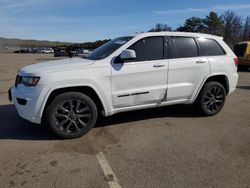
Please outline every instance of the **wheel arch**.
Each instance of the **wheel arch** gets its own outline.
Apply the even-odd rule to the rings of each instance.
[[[223,73],[224,74],[220,74],[210,75],[209,76],[205,78],[200,87],[198,91],[195,96],[193,101],[197,101],[196,100],[203,87],[205,83],[212,81],[218,82],[218,83],[222,84],[226,91],[226,94],[230,93],[229,92],[229,80],[227,75]]]
[[[208,82],[213,81],[217,82],[221,84],[222,84],[225,89],[227,95],[229,92],[229,81],[227,75],[223,74],[219,75],[213,75],[207,78],[203,85]]]
[[[55,88],[49,92],[49,93],[44,102],[40,112],[41,116],[41,122],[43,122],[47,108],[51,101],[57,96],[64,93],[71,92],[79,92],[85,94],[91,98],[95,103],[99,112],[100,112],[104,111],[105,114],[105,106],[105,105],[99,93],[93,87],[89,86],[85,85],[87,86],[70,86]]]

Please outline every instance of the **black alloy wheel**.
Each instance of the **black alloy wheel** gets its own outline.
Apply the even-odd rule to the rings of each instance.
[[[74,92],[68,92],[70,93],[65,93],[58,96],[51,102],[47,109],[46,114],[47,123],[50,127],[54,133],[63,138],[75,138],[80,137],[85,134],[95,125],[97,118],[97,109],[95,104],[90,97],[82,93]]]
[[[195,102],[195,106],[199,114],[207,116],[211,116],[216,114],[219,112],[220,112],[224,105],[226,98],[226,93],[225,89],[223,85],[217,82],[213,81],[205,83],[197,98]]]
[[[73,99],[65,101],[64,101],[60,104],[58,106],[55,113],[56,123],[57,128],[63,132],[68,133],[75,133],[85,128],[90,122],[92,115],[89,105],[82,101],[77,99]]]
[[[220,109],[224,102],[224,98],[225,98],[223,90],[219,87],[215,86],[210,88],[209,88],[206,93],[204,99],[203,103],[204,103],[206,110],[212,113],[216,112]]]

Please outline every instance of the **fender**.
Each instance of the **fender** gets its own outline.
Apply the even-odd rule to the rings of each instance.
[[[38,112],[37,115],[39,118],[41,124],[41,119],[46,105],[50,95],[51,95],[52,92],[58,89],[68,88],[73,87],[89,87],[95,91],[101,102],[104,108],[104,113],[105,117],[107,115],[109,110],[111,109],[110,102],[106,95],[105,94],[101,89],[102,88],[97,89],[93,84],[81,84],[79,83],[77,84],[74,79],[73,83],[63,84],[53,83],[54,87],[50,87],[47,91],[43,100],[41,104]]]

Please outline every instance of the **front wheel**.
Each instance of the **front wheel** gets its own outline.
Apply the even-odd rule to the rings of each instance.
[[[87,133],[95,124],[97,119],[97,109],[95,104],[90,97],[84,94],[76,92],[69,92],[60,95],[56,97],[49,105],[46,112],[46,122],[52,130],[55,133],[59,136],[63,138],[75,138],[80,137]]]
[[[217,82],[207,82],[203,87],[195,103],[195,106],[197,110],[201,115],[210,116],[217,114],[223,108],[226,98],[226,92],[224,86]]]

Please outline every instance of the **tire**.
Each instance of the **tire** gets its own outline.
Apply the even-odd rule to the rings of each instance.
[[[226,97],[226,93],[225,89],[223,85],[217,82],[212,81],[210,82],[205,83],[197,98],[195,102],[195,106],[197,111],[200,115],[207,116],[211,116],[216,114],[220,112],[223,107],[225,103]]]
[[[45,117],[46,123],[51,130],[57,135],[62,138],[67,138],[65,139],[73,138],[77,138],[82,136],[88,132],[96,123],[97,118],[98,114],[96,105],[91,98],[84,94],[77,92],[69,92],[60,95],[54,98],[49,105],[46,111],[46,115]]]

